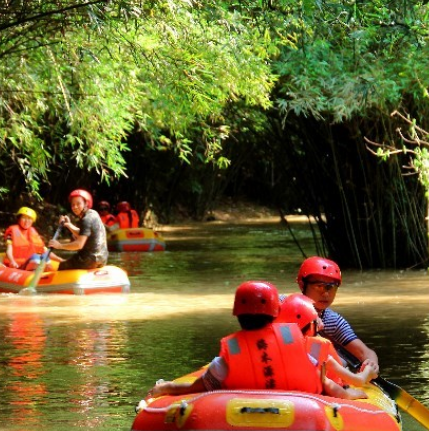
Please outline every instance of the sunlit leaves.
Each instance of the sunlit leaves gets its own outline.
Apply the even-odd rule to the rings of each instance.
[[[297,21],[284,30],[284,34],[288,36],[295,27],[296,43],[293,47],[284,46],[281,56],[275,64],[275,71],[280,77],[282,98],[276,102],[285,116],[292,111],[299,115],[310,115],[319,119],[324,118],[339,122],[349,120],[357,115],[364,116],[375,109],[387,115],[398,106],[405,92],[417,97],[415,74],[427,81],[427,68],[420,66],[427,63],[427,54],[424,49],[427,36],[421,30],[428,25],[424,18],[428,13],[428,6],[422,2],[413,2],[405,9],[402,2],[335,2],[319,4],[308,2],[300,12],[300,26]],[[298,16],[299,2],[289,2],[295,5],[295,16]],[[417,73],[416,63],[420,65]]]
[[[16,147],[20,154],[19,158],[5,152],[0,158],[2,164],[9,158],[19,167],[30,189],[37,192],[38,181],[48,181],[49,170],[59,170],[67,166],[75,166],[84,171],[96,171],[106,182],[113,176],[127,175],[123,156],[127,148],[125,144],[128,133],[141,132],[142,145],[149,145],[156,149],[176,152],[179,161],[191,162],[193,157],[204,156],[211,162],[226,167],[227,163],[222,153],[222,143],[228,136],[230,121],[223,113],[230,105],[242,100],[249,106],[269,107],[273,80],[267,59],[275,50],[267,31],[261,39],[260,32],[254,28],[238,13],[221,8],[216,3],[179,0],[146,2],[121,0],[80,2],[71,0],[62,2],[29,2],[24,0],[19,19],[13,10],[1,16],[0,54],[4,59],[0,66],[2,132],[0,136],[0,148]],[[45,147],[47,152],[36,150]]]

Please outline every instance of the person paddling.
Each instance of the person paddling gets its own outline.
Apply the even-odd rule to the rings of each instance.
[[[68,216],[61,216],[59,222],[64,222],[64,226],[72,233],[74,240],[67,243],[62,243],[53,239],[49,241],[49,246],[59,250],[78,251],[72,257],[65,261],[60,263],[58,270],[75,269],[89,269],[98,268],[106,265],[108,257],[108,253],[106,237],[106,230],[98,212],[92,209],[93,201],[91,194],[87,191],[82,189],[76,189],[70,193],[69,198],[71,209],[74,214],[78,219],[77,226],[73,224]]]
[[[376,352],[368,347],[362,340],[360,340],[344,317],[334,311],[330,307],[335,299],[338,288],[343,280],[339,266],[334,261],[317,256],[313,256],[304,260],[299,270],[297,278],[297,282],[302,293],[312,299],[315,303],[315,307],[325,327],[320,331],[320,335],[331,340],[334,344],[341,346],[358,358],[362,363],[362,370],[367,365],[374,366],[378,374],[379,370],[378,358]]]

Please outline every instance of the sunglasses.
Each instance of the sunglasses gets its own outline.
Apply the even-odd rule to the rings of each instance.
[[[337,282],[330,282],[316,281],[312,281],[307,283],[309,285],[313,286],[313,288],[317,291],[321,293],[326,292],[330,292],[331,290],[335,291],[339,288],[339,283]]]

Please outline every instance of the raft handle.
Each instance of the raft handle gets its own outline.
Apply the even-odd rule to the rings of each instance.
[[[279,408],[271,407],[263,408],[243,407],[240,409],[240,413],[256,413],[263,414],[267,413],[276,414],[280,414],[280,410]]]
[[[187,408],[188,407],[188,403],[187,402],[183,400],[180,405],[180,409],[179,412],[181,416],[184,416]]]
[[[339,410],[340,410],[341,406],[340,404],[336,403],[335,403],[331,405],[333,412],[333,417],[336,418],[337,418]]]

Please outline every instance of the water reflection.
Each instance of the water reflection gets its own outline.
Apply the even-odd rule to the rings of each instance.
[[[19,424],[21,423],[26,424],[37,423],[37,419],[40,414],[37,408],[38,402],[42,400],[47,393],[46,384],[43,379],[44,371],[42,363],[43,353],[46,341],[46,335],[43,325],[43,321],[40,316],[17,312],[11,315],[10,321],[4,332],[4,342],[10,344],[11,349],[5,365],[10,371],[10,378],[5,387],[5,391],[1,393],[8,400],[10,407],[11,421]]]
[[[274,282],[282,292],[289,293],[297,290],[295,279],[302,258],[289,234],[274,224],[249,224],[234,226],[183,227],[164,232],[168,245],[167,252],[147,253],[117,253],[111,255],[111,263],[124,267],[129,273],[132,285],[130,295],[59,296],[22,297],[15,295],[0,295],[0,329],[3,339],[1,352],[0,409],[3,430],[50,430],[69,429],[126,430],[130,428],[134,415],[133,407],[158,378],[170,379],[193,370],[211,360],[218,352],[220,338],[238,329],[237,321],[231,314],[233,295],[238,284],[247,279],[264,279]],[[358,333],[380,356],[382,376],[399,384],[414,396],[429,405],[428,380],[429,308],[428,278],[426,272],[376,271],[360,272],[344,271],[344,284],[337,293],[336,309],[348,318]],[[298,228],[297,233],[308,253],[312,254],[311,234],[304,228]],[[411,431],[423,429],[411,419],[405,416],[405,431]]]

